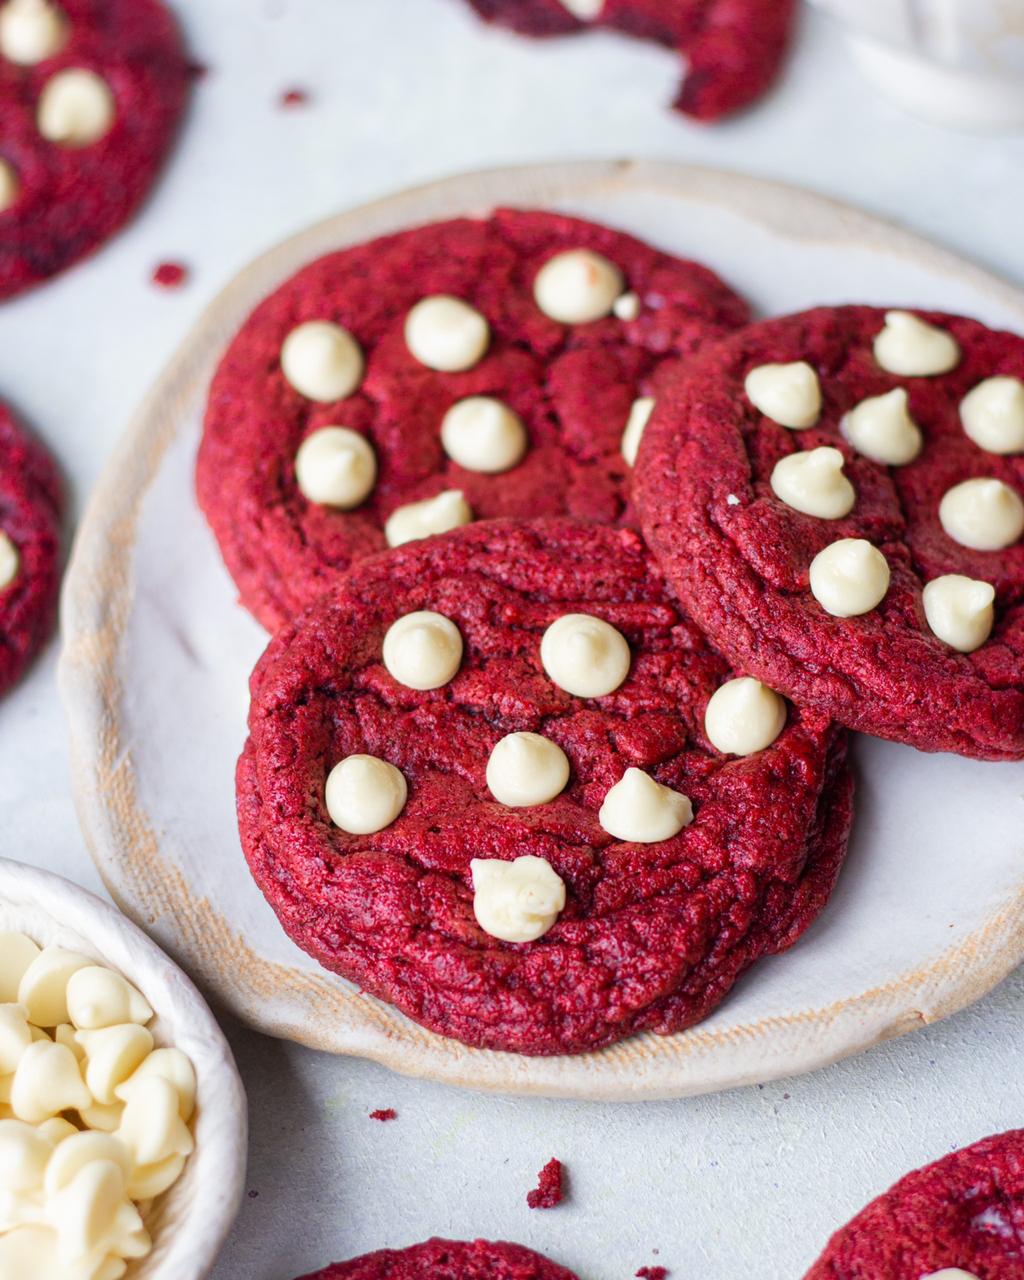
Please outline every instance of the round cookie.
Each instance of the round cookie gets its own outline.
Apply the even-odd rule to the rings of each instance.
[[[460,219],[411,230],[323,257],[297,274],[255,310],[229,348],[212,383],[197,470],[197,494],[245,605],[271,630],[323,592],[351,562],[387,547],[395,512],[434,499],[434,531],[477,518],[564,515],[606,523],[627,521],[629,466],[622,454],[622,437],[634,399],[646,392],[665,357],[690,354],[704,339],[742,324],[747,306],[706,268],[676,259],[612,229],[549,213],[501,210],[485,220]],[[448,340],[467,347],[443,355],[473,366],[451,371],[428,367],[421,358]],[[601,317],[563,324],[541,310],[535,292],[560,315]],[[498,470],[481,470],[480,439]],[[399,529],[405,539],[429,527]]]
[[[732,673],[672,600],[637,532],[557,520],[486,522],[398,549],[360,564],[325,598],[275,636],[253,674],[249,738],[237,770],[238,814],[243,849],[254,877],[292,939],[320,962],[437,1032],[476,1046],[537,1055],[590,1051],[645,1030],[671,1034],[704,1018],[754,960],[790,946],[824,906],[845,853],[852,814],[844,737],[822,714],[794,709],[766,735],[770,745],[738,759],[714,750],[704,729],[705,711]],[[462,638],[461,663],[448,683],[423,693],[396,679],[384,664],[385,637],[400,618],[425,611],[451,621]],[[549,677],[540,651],[548,628],[570,613],[610,624],[629,645],[627,673],[605,661],[614,646],[585,638],[576,650],[579,669],[603,671],[603,696],[576,697]],[[360,806],[326,785],[340,761],[369,756],[404,780],[396,802],[390,775],[380,774],[370,797],[394,801],[382,825],[348,821]]]
[[[645,533],[670,582],[716,646],[754,675],[803,705],[816,706],[847,726],[924,749],[998,760],[1024,756],[1024,442],[1024,339],[960,317],[848,307],[822,309],[756,324],[710,348],[662,389],[638,457],[635,491]]]
[[[1024,1131],[1017,1130],[984,1139],[907,1175],[869,1205],[833,1236],[821,1257],[810,1270],[804,1280],[972,1280],[1018,1280],[1024,1272],[1024,1237],[1019,1226],[1024,1215]]]
[[[61,487],[55,464],[40,444],[26,435],[14,420],[9,410],[0,402],[0,694],[15,683],[53,628],[59,582]]]
[[[577,1280],[574,1274],[531,1250],[515,1244],[488,1241],[458,1242],[434,1238],[424,1243],[401,1249],[380,1250],[346,1262],[331,1265],[299,1280],[423,1280],[427,1277],[431,1280]]]
[[[771,87],[779,74],[791,40],[796,17],[794,0],[632,0],[469,0],[482,17],[526,35],[540,37],[578,32],[592,28],[611,29],[678,49],[687,63],[687,73],[674,107],[701,121],[713,121],[748,107]]]
[[[189,73],[179,33],[171,14],[155,0],[0,0],[0,299],[8,298],[59,272],[95,250],[130,218],[154,181],[172,141],[185,105]]]

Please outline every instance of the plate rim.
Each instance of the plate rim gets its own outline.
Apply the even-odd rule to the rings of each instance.
[[[873,246],[966,282],[1024,320],[1024,293],[974,262],[886,219],[800,187],[738,173],[666,160],[619,159],[511,166],[466,172],[411,187],[336,214],[280,241],[242,268],[202,311],[149,391],[111,455],[85,507],[62,589],[59,684],[69,727],[73,798],[87,846],[110,896],[128,917],[144,928],[158,906],[182,908],[174,893],[187,889],[175,864],[163,860],[156,834],[134,792],[130,752],[118,738],[118,655],[131,605],[130,554],[140,506],[185,415],[176,411],[214,367],[226,341],[257,302],[303,264],[321,253],[405,225],[512,204],[541,206],[619,189],[652,190],[730,207],[789,237]],[[539,1058],[474,1049],[427,1031],[382,1003],[330,978],[260,961],[277,980],[259,992],[237,981],[239,962],[253,955],[211,904],[189,902],[235,968],[199,978],[233,1014],[258,1031],[322,1050],[372,1059],[399,1072],[479,1091],[600,1101],[665,1099],[716,1091],[810,1071],[955,1012],[981,997],[1024,960],[1024,881],[973,931],[927,963],[872,989],[819,1008],[709,1031],[699,1026],[667,1038],[645,1034],[593,1054]],[[270,1007],[282,977],[303,997],[305,1017]],[[309,1011],[333,1003],[338,1020],[310,1027]],[[125,863],[134,867],[135,892],[125,884]],[[216,949],[216,941],[203,949],[206,961]]]

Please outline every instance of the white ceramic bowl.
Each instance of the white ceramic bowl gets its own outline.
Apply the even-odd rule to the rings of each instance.
[[[853,57],[865,77],[880,91],[906,109],[943,124],[983,130],[1024,127],[1024,0],[813,0],[818,6],[839,18],[844,25]]]
[[[39,944],[56,943],[91,956],[126,975],[142,992],[157,1014],[150,1026],[158,1045],[175,1045],[190,1057],[197,1075],[197,1103],[193,1126],[196,1145],[180,1179],[157,1201],[145,1222],[154,1239],[153,1252],[129,1266],[126,1280],[200,1280],[208,1275],[239,1209],[246,1167],[247,1115],[244,1091],[229,1047],[208,1006],[189,978],[138,928],[103,900],[60,877],[8,859],[0,859],[0,931],[21,930]]]

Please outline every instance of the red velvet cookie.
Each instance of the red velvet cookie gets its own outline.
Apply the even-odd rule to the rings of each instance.
[[[1018,1130],[985,1139],[907,1175],[869,1205],[834,1236],[804,1280],[916,1280],[947,1279],[947,1269],[958,1269],[979,1280],[1019,1280],[1024,1274],[1024,1131]]]
[[[7,298],[59,272],[97,248],[130,218],[154,181],[172,141],[185,104],[189,73],[178,30],[167,9],[153,0],[8,0],[0,8],[0,299]]]
[[[484,18],[530,36],[560,35],[595,28],[611,29],[672,47],[682,54],[689,69],[674,106],[679,110],[699,120],[712,121],[744,109],[764,94],[777,78],[789,46],[796,17],[795,0],[528,0],[469,0]]]
[[[345,1262],[332,1265],[299,1280],[577,1280],[573,1273],[530,1250],[515,1244],[479,1240],[469,1243],[432,1239],[425,1243],[398,1250],[382,1250]]]
[[[645,1030],[672,1034],[706,1017],[755,959],[790,947],[824,906],[845,853],[852,815],[843,735],[820,714],[774,704],[763,750],[735,759],[710,746],[704,713],[732,674],[670,596],[636,532],[558,520],[483,522],[367,560],[274,638],[253,674],[249,739],[237,770],[239,831],[251,871],[291,938],[319,961],[439,1033],[482,1047],[538,1055],[590,1051]]]
[[[49,634],[53,626],[59,582],[61,487],[54,463],[39,443],[24,434],[4,405],[0,404],[0,694],[16,681]]]
[[[747,306],[707,269],[669,256],[617,231],[551,213],[502,210],[485,220],[461,219],[411,230],[323,257],[296,275],[255,310],[229,348],[212,383],[197,471],[197,494],[246,606],[271,629],[323,592],[350,563],[415,534],[451,527],[470,518],[568,515],[607,524],[627,520],[629,469],[620,447],[633,402],[648,390],[658,365],[745,321]],[[426,524],[411,518],[406,507],[434,498]]]
[[[801,704],[817,707],[852,728],[929,749],[991,759],[1024,757],[1024,339],[959,317],[842,306],[759,323],[707,350],[661,392],[638,455],[636,493],[646,535],[670,582],[715,645],[743,668]]]

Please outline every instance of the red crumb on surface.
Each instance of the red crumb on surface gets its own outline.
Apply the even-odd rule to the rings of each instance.
[[[280,106],[287,108],[293,108],[307,105],[310,99],[309,91],[299,88],[292,88],[282,92],[280,99]]]
[[[391,1121],[397,1119],[397,1111],[392,1108],[375,1110],[369,1113],[369,1118],[383,1122]]]
[[[527,1204],[532,1209],[545,1209],[555,1207],[562,1202],[564,1195],[564,1172],[562,1163],[556,1158],[552,1158],[540,1171],[537,1188],[527,1194]]]
[[[162,288],[171,289],[181,287],[186,281],[188,277],[188,270],[182,263],[167,261],[156,266],[152,274],[152,282]]]
[[[195,60],[190,60],[187,64],[187,74],[191,80],[196,81],[205,79],[211,72],[208,64]]]
[[[664,1280],[669,1274],[668,1269],[662,1266],[643,1266],[635,1273],[639,1280]]]

